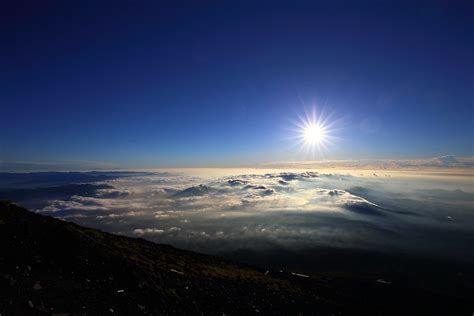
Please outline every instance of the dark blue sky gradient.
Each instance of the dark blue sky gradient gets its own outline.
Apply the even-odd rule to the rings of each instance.
[[[83,160],[106,161],[125,166],[232,166],[279,160],[309,159],[418,158],[448,154],[473,156],[474,52],[474,6],[466,2],[409,1],[404,4],[386,1],[326,4],[295,4],[291,7],[269,2],[260,2],[259,6],[239,2],[224,8],[219,1],[208,6],[188,5],[166,7],[151,1],[36,2],[19,2],[1,10],[1,49],[0,102],[2,116],[1,161],[44,161]],[[336,139],[329,149],[312,157],[295,154],[295,144],[289,138],[293,120],[315,106],[328,112],[337,123]]]

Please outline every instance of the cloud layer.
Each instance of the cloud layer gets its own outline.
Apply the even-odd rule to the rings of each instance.
[[[437,183],[381,177],[357,177],[352,175],[320,173],[314,171],[286,172],[248,173],[236,176],[198,177],[184,174],[160,173],[121,177],[89,184],[88,194],[81,194],[81,190],[73,191],[71,195],[58,198],[47,198],[36,211],[111,232],[140,237],[189,249],[212,253],[245,249],[265,249],[278,248],[301,249],[321,245],[325,246],[385,249],[389,247],[437,252],[447,245],[428,241],[449,234],[451,251],[465,250],[454,232],[463,231],[469,234],[474,226],[473,217],[469,210],[473,205],[473,195],[466,188],[442,182]]]
[[[302,167],[307,168],[342,168],[365,169],[387,169],[391,170],[404,169],[414,169],[465,168],[474,168],[474,157],[456,157],[452,155],[443,156],[426,159],[410,159],[402,160],[388,159],[384,160],[378,159],[350,160],[334,160],[312,161],[298,161],[276,162],[267,163],[262,165],[267,168],[298,168]]]

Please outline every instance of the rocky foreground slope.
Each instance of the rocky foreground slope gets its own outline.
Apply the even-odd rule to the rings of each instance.
[[[301,312],[318,311],[322,313],[334,310],[332,304],[317,296],[315,292],[303,290],[300,286],[284,278],[276,278],[252,268],[227,262],[220,259],[138,239],[118,236],[32,213],[13,204],[2,202],[0,206],[0,243],[1,247],[0,266],[0,314],[9,315],[66,313],[71,314],[171,314],[182,313],[195,314],[263,313],[280,313],[286,311]]]
[[[9,202],[0,202],[0,315],[135,315],[178,314],[201,315],[248,314],[359,315],[405,315],[409,314],[418,315],[470,315],[474,309],[472,276],[448,269],[435,270],[425,278],[415,271],[411,273],[403,272],[401,277],[381,280],[377,274],[355,273],[338,274],[316,273],[309,277],[300,274],[276,270],[271,271],[261,270],[215,257],[177,249],[171,246],[153,243],[145,240],[114,235],[30,212]],[[341,253],[337,262],[344,261],[348,265],[360,264],[361,260],[352,260],[350,256]],[[389,267],[387,262],[381,266]],[[431,266],[427,261],[426,268]]]

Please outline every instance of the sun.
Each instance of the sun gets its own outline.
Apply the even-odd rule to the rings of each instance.
[[[298,121],[294,121],[291,136],[289,137],[297,147],[299,147],[297,154],[309,154],[313,158],[318,157],[323,157],[334,144],[334,142],[337,138],[334,134],[337,126],[341,124],[339,119],[334,120],[331,115],[327,115],[322,111],[317,111],[315,107],[310,110],[305,110],[304,115],[300,116]]]
[[[325,140],[326,135],[326,131],[324,127],[317,124],[311,123],[304,127],[303,132],[303,136],[305,143],[314,145],[323,143]]]

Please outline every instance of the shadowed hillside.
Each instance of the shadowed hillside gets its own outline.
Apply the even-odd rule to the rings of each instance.
[[[472,277],[447,269],[435,268],[425,277],[420,274],[423,269],[405,270],[398,278],[394,273],[390,279],[377,279],[381,269],[393,270],[388,261],[396,262],[396,258],[385,257],[381,258],[348,251],[315,251],[307,256],[320,273],[311,273],[311,276],[285,270],[286,261],[306,261],[294,254],[281,252],[276,259],[269,254],[262,254],[260,259],[249,260],[250,254],[243,254],[235,259],[253,262],[261,262],[260,266],[272,266],[266,260],[274,263],[271,271],[261,270],[221,259],[139,239],[114,235],[30,212],[9,202],[0,202],[0,315],[51,314],[84,315],[179,314],[205,315],[244,314],[360,315],[441,314],[462,315],[470,312],[474,307],[470,299]],[[450,280],[453,272],[461,282]],[[424,266],[429,269],[432,262],[427,262]],[[341,270],[346,272],[327,272]],[[415,267],[412,263],[406,267]],[[274,266],[281,265],[281,270]]]
[[[312,291],[302,291],[300,287],[283,278],[275,278],[251,268],[222,261],[213,257],[176,249],[170,246],[152,243],[144,240],[113,235],[29,212],[13,204],[2,202],[0,206],[0,235],[2,254],[0,258],[0,314],[10,315],[14,314],[57,313],[80,314],[173,314],[177,313],[204,314],[242,313],[257,312],[308,311],[315,309],[322,312],[332,310],[331,304],[319,298]]]

